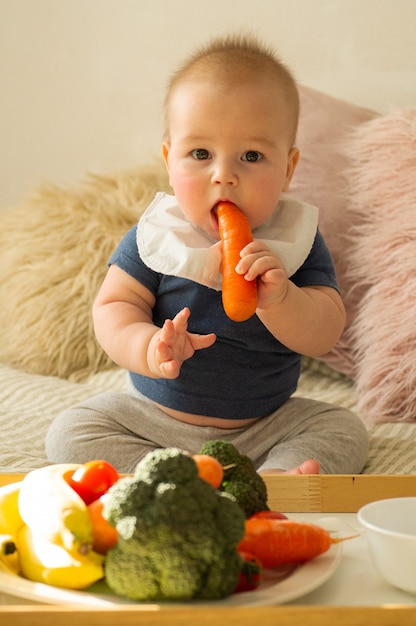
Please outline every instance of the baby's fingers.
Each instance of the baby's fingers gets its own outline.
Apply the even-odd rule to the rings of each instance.
[[[265,250],[267,250],[267,248],[264,243],[260,240],[254,240],[249,243],[240,251],[240,255],[242,258],[248,255],[255,253],[261,252]]]
[[[189,334],[190,339],[193,349],[196,350],[208,348],[214,344],[216,340],[216,335],[213,333],[205,335],[195,334]]]
[[[165,342],[169,345],[173,343],[175,339],[175,335],[182,335],[186,333],[187,329],[187,324],[190,313],[189,309],[185,306],[172,320],[168,319],[164,322],[162,329],[161,328],[160,340]]]
[[[188,307],[184,307],[181,311],[179,311],[173,319],[172,322],[177,332],[181,333],[187,331],[188,320],[190,315],[190,311]]]
[[[157,365],[160,372],[164,377],[173,379],[179,375],[180,369],[180,365],[178,361],[174,359],[171,347],[164,342],[165,341],[160,341],[156,348],[156,355]]]
[[[268,250],[261,250],[263,251],[252,252],[241,259],[236,268],[236,272],[243,275],[248,280],[254,280],[259,277],[263,279],[264,275],[273,270],[281,271],[285,272],[284,267],[279,258]]]

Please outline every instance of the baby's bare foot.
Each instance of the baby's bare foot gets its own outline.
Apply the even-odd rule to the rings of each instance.
[[[293,474],[300,474],[298,475],[307,474],[320,474],[320,465],[318,461],[311,459],[305,461],[299,466],[290,470],[289,470],[284,473]]]
[[[303,462],[299,466],[289,470],[269,469],[265,470],[259,473],[270,474],[279,474],[283,473],[290,474],[301,475],[320,474],[320,466],[319,462],[313,459],[310,459]]]

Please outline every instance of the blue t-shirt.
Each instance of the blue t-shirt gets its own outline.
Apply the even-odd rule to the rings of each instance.
[[[173,380],[151,378],[133,373],[129,373],[134,387],[147,397],[167,407],[189,413],[229,419],[243,419],[268,415],[285,403],[296,389],[300,371],[301,356],[286,347],[273,337],[256,315],[244,322],[234,322],[227,317],[223,309],[221,292],[201,285],[193,281],[157,273],[146,266],[139,257],[136,240],[136,225],[125,236],[110,259],[109,264],[115,264],[141,283],[155,295],[156,302],[153,312],[153,321],[160,328],[166,319],[172,319],[185,305],[192,311],[187,325],[190,332],[204,334],[214,332],[217,337],[216,342],[209,348],[196,351],[194,355],[183,363],[179,377]],[[318,230],[311,252],[304,263],[290,279],[298,286],[328,286],[338,289],[333,262],[329,251]]]

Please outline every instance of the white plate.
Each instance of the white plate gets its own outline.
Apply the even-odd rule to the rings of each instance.
[[[342,554],[342,544],[334,544],[326,553],[293,569],[283,580],[276,577],[277,572],[270,570],[265,570],[265,579],[257,590],[253,591],[234,594],[222,600],[205,602],[211,605],[232,606],[276,605],[288,602],[307,594],[320,586],[328,580],[336,570],[340,562]],[[104,582],[96,583],[87,590],[83,591],[75,591],[54,587],[41,583],[32,582],[19,576],[0,571],[0,591],[15,596],[36,602],[51,604],[88,605],[99,608],[124,604],[137,604],[142,609],[155,608],[156,603],[135,603],[124,598],[112,594]],[[188,602],[188,606],[197,602]]]

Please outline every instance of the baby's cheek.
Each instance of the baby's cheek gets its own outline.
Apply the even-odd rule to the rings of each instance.
[[[176,179],[171,181],[173,188],[179,204],[182,208],[186,212],[194,206],[198,206],[201,200],[203,190],[203,186],[200,181],[197,180],[193,177],[178,177]]]

